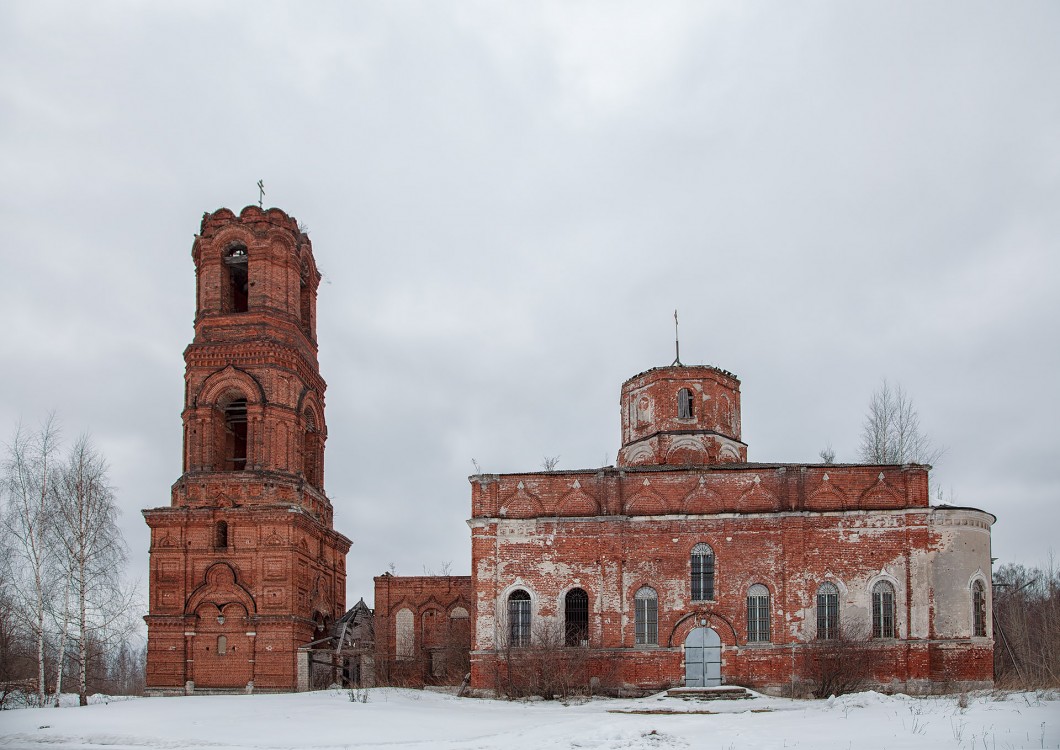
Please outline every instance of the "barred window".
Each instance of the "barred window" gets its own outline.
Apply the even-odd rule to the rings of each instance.
[[[714,580],[715,564],[714,553],[709,545],[703,543],[695,545],[691,553],[691,592],[693,601],[709,601],[714,599]]]
[[[839,637],[839,594],[835,584],[825,583],[819,587],[816,599],[817,631],[817,639],[833,639]]]
[[[747,602],[747,642],[752,643],[764,643],[770,641],[770,606],[768,589],[763,584],[755,584],[748,589]]]
[[[692,419],[694,416],[694,405],[692,392],[688,388],[683,388],[678,391],[678,417],[684,419]]]
[[[879,581],[874,585],[872,593],[872,622],[874,638],[896,638],[895,623],[895,592],[893,587],[889,582]]]
[[[531,597],[525,590],[515,590],[508,596],[508,611],[509,645],[515,647],[529,646],[530,642],[531,616]]]
[[[565,646],[576,646],[587,645],[588,639],[588,595],[582,588],[574,588],[566,594],[564,603],[565,629]]]
[[[986,637],[986,593],[984,583],[980,580],[975,580],[972,586],[973,622],[973,636],[978,637]]]
[[[635,595],[635,645],[658,645],[658,600],[656,591],[652,588],[646,586],[639,589]]]

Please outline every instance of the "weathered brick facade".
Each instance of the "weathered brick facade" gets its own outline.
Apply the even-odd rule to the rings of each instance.
[[[331,504],[324,492],[324,382],[318,371],[316,336],[316,294],[320,279],[309,240],[292,217],[277,209],[261,210],[251,205],[237,216],[225,208],[204,216],[192,253],[196,269],[195,339],[186,350],[183,474],[173,486],[170,506],[143,511],[151,531],[147,685],[149,693],[166,693],[296,689],[296,648],[320,636],[345,609],[345,557],[351,542],[333,529]]]
[[[456,684],[461,682],[469,668],[468,661],[473,623],[471,576],[424,576],[402,577],[385,574],[375,578],[375,603],[374,622],[377,681],[387,684],[419,687],[428,684]]]
[[[475,616],[471,686],[483,689],[503,687],[512,649],[546,641],[581,650],[585,673],[615,687],[653,689],[711,679],[699,661],[720,658],[720,680],[781,692],[811,684],[826,654],[855,639],[875,683],[894,689],[925,691],[944,685],[982,686],[992,683],[992,642],[990,615],[990,514],[973,508],[929,507],[927,466],[807,465],[746,462],[746,446],[741,442],[739,381],[717,368],[677,366],[653,369],[627,381],[621,389],[622,443],[617,466],[591,470],[472,476],[472,576]],[[692,630],[709,645],[700,650],[684,648]]]

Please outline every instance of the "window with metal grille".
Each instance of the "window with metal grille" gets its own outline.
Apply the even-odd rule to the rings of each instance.
[[[714,600],[714,584],[715,562],[714,554],[711,547],[704,543],[694,546],[691,555],[691,592],[693,601],[707,601]]]
[[[755,584],[748,589],[747,602],[747,642],[752,643],[762,643],[770,641],[770,614],[769,591],[763,584]]]
[[[515,647],[529,646],[530,642],[531,616],[531,599],[529,594],[522,590],[516,590],[511,593],[508,600],[509,645]]]
[[[692,392],[688,388],[683,388],[678,391],[678,417],[684,419],[690,419],[694,418],[694,405]]]
[[[985,586],[981,580],[975,580],[972,586],[973,622],[973,636],[978,637],[985,637],[987,633],[986,630],[986,597]]]
[[[656,591],[649,587],[642,587],[635,593],[635,645],[658,645],[658,600]]]
[[[817,639],[833,639],[839,637],[839,594],[835,584],[825,583],[820,586],[816,597]]]
[[[874,585],[872,595],[872,622],[874,638],[896,638],[895,623],[895,593],[894,588],[889,582],[879,581]]]
[[[565,595],[565,646],[577,646],[588,645],[588,595],[582,588],[574,588]]]

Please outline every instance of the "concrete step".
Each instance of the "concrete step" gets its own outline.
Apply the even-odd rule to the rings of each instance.
[[[667,691],[667,696],[691,700],[703,701],[722,700],[736,700],[749,699],[753,697],[745,688],[737,686],[718,686],[716,687],[690,687],[674,688]]]

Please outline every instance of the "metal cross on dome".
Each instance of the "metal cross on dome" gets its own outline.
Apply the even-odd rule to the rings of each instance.
[[[678,312],[676,308],[674,312],[675,330],[675,359],[671,365],[672,366],[683,366],[680,361],[679,350],[678,318]]]

